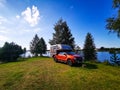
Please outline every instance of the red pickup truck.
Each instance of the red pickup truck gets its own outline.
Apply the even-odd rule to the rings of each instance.
[[[72,51],[72,49],[70,48],[70,46],[67,45],[62,45],[60,46],[60,45],[58,45],[56,46],[55,44],[53,47],[51,47],[51,49],[53,51],[53,55],[51,51],[51,54],[55,62],[63,62],[66,63],[71,66],[75,64],[82,64],[83,63],[83,60],[82,57],[79,55],[78,54],[75,54],[75,52]],[[63,47],[67,47],[67,48],[63,48]],[[55,46],[55,47],[54,46]],[[68,48],[69,47],[69,48]],[[55,51],[55,52],[54,52]]]
[[[53,56],[55,57],[53,57],[56,62],[62,62],[66,63],[71,66],[74,64],[82,64],[83,62],[83,60],[81,56],[74,53],[75,52],[70,51],[66,51],[64,52],[60,52],[57,54]]]

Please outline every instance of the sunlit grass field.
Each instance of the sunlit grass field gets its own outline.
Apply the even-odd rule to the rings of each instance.
[[[56,63],[51,59],[53,58],[41,57],[33,57],[35,58],[26,59],[22,61],[16,62],[7,63],[3,64],[0,64],[0,90],[120,90],[120,67],[116,67],[108,65],[106,65],[98,63],[85,63],[85,67],[77,66],[71,67],[65,64],[61,63]]]

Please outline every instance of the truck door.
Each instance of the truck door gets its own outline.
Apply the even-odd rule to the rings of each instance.
[[[66,60],[67,56],[66,57],[65,52],[60,52],[58,55],[59,60]]]

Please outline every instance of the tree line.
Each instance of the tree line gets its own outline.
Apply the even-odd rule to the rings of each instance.
[[[19,45],[18,45],[13,42],[10,43],[6,42],[5,43],[3,46],[3,47],[0,48],[0,62],[9,62],[18,61],[18,59],[23,53],[25,56],[26,50],[26,48],[22,49],[23,48]],[[36,35],[38,34],[36,34],[32,41],[30,43],[30,49],[31,53],[35,56],[38,56],[40,54],[41,57],[42,55],[42,54],[46,52],[47,48],[47,46],[43,38],[42,37],[40,38]]]
[[[67,26],[67,22],[62,20],[61,18],[55,25],[54,28],[55,32],[53,34],[53,38],[49,40],[50,45],[59,44],[65,44],[70,45],[73,49],[74,51],[76,47],[75,44],[74,38],[68,25]],[[13,43],[8,43],[7,41],[1,49],[0,47],[0,61],[6,61],[4,62],[9,61],[7,62],[12,61],[17,61],[17,59],[21,54],[25,53],[25,50],[21,48],[22,47],[18,45],[12,42]],[[45,40],[44,41],[43,37],[39,38],[37,34],[33,37],[33,39],[30,43],[30,52],[35,56],[42,56],[42,54],[46,53],[47,47]],[[86,37],[84,48],[84,51],[85,59],[90,60],[90,59],[92,60],[96,59],[96,55],[95,46],[92,36],[89,32]],[[77,47],[78,49],[78,46]]]
[[[100,47],[100,48],[96,50],[101,51],[108,51],[108,52],[112,51],[116,51],[120,52],[120,48],[112,48]]]

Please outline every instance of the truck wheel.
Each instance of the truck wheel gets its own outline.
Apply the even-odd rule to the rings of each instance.
[[[53,57],[54,61],[57,62],[59,61],[55,58],[57,57]]]
[[[68,60],[67,63],[69,66],[72,66],[73,64],[71,60]]]

